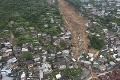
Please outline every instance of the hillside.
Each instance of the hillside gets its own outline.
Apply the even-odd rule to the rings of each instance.
[[[69,5],[65,0],[59,0],[59,4],[60,10],[63,15],[63,16],[66,26],[72,33],[73,38],[72,41],[75,47],[74,50],[74,57],[77,57],[81,54],[79,53],[83,51],[95,53],[97,51],[94,51],[94,50],[90,48],[91,49],[88,48],[89,44],[89,38],[88,40],[87,35],[86,31],[87,29],[85,25],[87,22],[88,24],[88,20],[81,16],[77,13],[73,6]]]

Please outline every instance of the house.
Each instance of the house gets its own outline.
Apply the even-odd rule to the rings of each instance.
[[[34,38],[36,38],[38,34],[37,35],[37,30],[31,30],[31,36]]]
[[[117,47],[117,53],[118,51],[117,55],[118,53],[118,57],[120,57],[120,46]]]
[[[1,73],[3,77],[9,75],[12,71],[12,70],[8,64],[6,67],[5,65],[1,71]]]
[[[85,80],[85,79],[90,73],[90,71],[84,69],[82,72],[80,78],[81,76],[81,80]]]
[[[91,58],[95,57],[94,56],[94,54],[92,53],[88,53],[88,56]]]
[[[30,30],[34,30],[36,28],[33,27],[29,27]]]
[[[62,70],[66,69],[66,65],[61,65],[60,64],[59,69]]]
[[[51,21],[49,22],[54,23],[54,19],[52,18],[50,18]]]
[[[3,64],[0,62],[0,69],[1,69]]]
[[[75,62],[76,62],[76,59],[74,58],[71,59]]]
[[[71,79],[67,76],[60,76],[62,77],[58,80],[69,80]]]
[[[107,61],[107,59],[103,57],[104,58],[100,58],[97,60],[101,63],[103,63]]]
[[[21,75],[21,80],[26,80],[26,75],[24,71]]]
[[[114,54],[113,53],[112,58],[116,59],[117,55],[118,54]]]
[[[40,37],[43,35],[40,33],[37,34],[39,38]]]
[[[2,56],[0,56],[0,61],[2,58]]]
[[[56,77],[56,79],[60,79],[61,78],[61,74],[57,74]]]
[[[120,58],[116,58],[115,60],[119,62],[120,62]]]
[[[42,67],[40,68],[43,70],[44,74],[50,73],[52,71],[51,66],[48,62],[41,63]]]
[[[48,24],[46,24],[43,26],[47,28],[48,26]]]
[[[68,50],[63,50],[62,53],[65,54],[69,54],[71,52]]]
[[[92,62],[94,59],[95,58],[91,58],[88,60]]]
[[[106,66],[104,65],[100,65],[99,68],[101,72],[104,72],[106,70]]]
[[[100,65],[96,62],[94,62],[93,65],[93,67],[98,68],[99,66]]]
[[[57,57],[62,57],[62,52],[58,51],[60,52],[57,52]]]
[[[59,67],[59,63],[58,62],[54,62],[53,60],[52,65],[52,69],[58,69]]]
[[[40,57],[36,57],[38,58],[34,58],[35,63],[36,62],[40,61]]]
[[[46,56],[42,56],[42,62],[46,62]]]
[[[72,32],[68,31],[66,33],[67,36],[71,35],[71,33]]]
[[[50,54],[50,58],[54,59],[56,55],[57,54]]]
[[[70,39],[70,36],[65,35],[67,36],[64,35],[63,37],[59,37],[64,40],[66,39]]]
[[[3,57],[9,57],[12,53],[12,49],[10,49],[4,48],[3,51],[4,52]]]
[[[108,29],[103,29],[104,34],[105,33],[108,33]]]
[[[40,80],[50,80],[51,76],[50,78],[50,74],[46,74],[42,77],[44,78]]]
[[[28,48],[22,48],[22,52],[28,51]]]
[[[8,30],[3,30],[4,33],[8,33],[10,31]]]
[[[42,37],[46,37],[48,35],[46,33],[42,33],[41,35]]]
[[[117,14],[120,14],[120,9],[117,9]]]
[[[16,62],[17,61],[16,57],[12,57],[14,58],[8,60],[7,63],[7,64],[11,64]]]
[[[0,72],[0,80],[2,79],[2,74]]]
[[[25,65],[27,65],[28,69],[32,67],[33,67],[33,65],[34,61],[32,60],[28,60],[24,61]]]
[[[59,45],[60,41],[60,39],[56,40],[53,44],[55,45]]]
[[[112,61],[108,64],[110,64],[110,66],[115,66],[116,64],[116,63]]]
[[[90,66],[91,64],[91,62],[89,61],[84,61],[83,64],[84,62],[84,66]]]
[[[66,60],[63,58],[57,58],[57,63],[59,64],[58,68],[61,70],[62,70],[66,68]]]
[[[6,42],[3,44],[7,47],[11,46],[11,43],[10,42]]]
[[[23,26],[21,26],[15,29],[20,32],[24,32],[25,30]]]

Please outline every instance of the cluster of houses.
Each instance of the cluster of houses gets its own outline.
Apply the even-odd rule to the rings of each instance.
[[[26,39],[19,41],[21,44],[21,46],[15,44],[17,40],[15,39],[13,44],[13,40],[11,37],[5,38],[0,38],[0,80],[2,79],[13,80],[51,80],[51,73],[55,70],[63,70],[67,68],[68,67],[74,68],[71,61],[74,61],[71,59],[75,59],[71,55],[72,50],[71,45],[71,32],[66,29],[58,24],[60,23],[56,20],[61,21],[55,18],[59,16],[54,16],[54,18],[52,17],[53,15],[52,13],[48,11],[48,13],[44,14],[50,17],[48,17],[43,19],[43,23],[46,23],[42,26],[45,28],[48,28],[49,26],[47,19],[50,20],[50,24],[56,25],[57,23],[58,25],[59,26],[51,26],[57,28],[60,26],[61,31],[61,33],[55,36],[51,36],[51,35],[45,32],[41,32],[36,29],[36,27],[31,27],[19,26],[14,30],[20,33],[18,34],[25,38]],[[25,52],[30,52],[32,55],[32,59],[30,60],[23,60],[19,57]],[[54,78],[57,79],[62,79],[67,78],[69,77],[65,77],[63,74],[59,73],[57,74],[56,74]],[[45,48],[50,46],[48,44],[51,44],[50,47],[49,51]],[[11,24],[17,23],[18,22],[11,21]],[[28,24],[29,24],[29,22],[25,23]],[[8,30],[7,30],[8,32],[10,31]],[[63,44],[61,42],[62,40]],[[62,46],[60,45],[61,43],[62,45]],[[57,46],[58,48],[58,49],[56,48]],[[66,46],[65,48],[63,47]],[[51,46],[52,44],[52,48]]]
[[[19,26],[14,30],[18,32],[19,32],[19,36],[23,36],[22,37],[15,39],[15,38],[11,38],[11,34],[10,33],[10,37],[6,38],[0,38],[0,79],[5,80],[3,79],[11,80],[52,80],[57,79],[62,80],[66,79],[69,80],[70,78],[62,73],[61,71],[63,71],[67,68],[74,72],[79,66],[77,65],[77,61],[78,60],[74,59],[72,51],[73,51],[73,47],[71,41],[72,35],[71,37],[71,32],[60,25],[57,20],[57,16],[51,16],[52,13],[49,12],[45,14],[50,17],[48,17],[43,19],[44,24],[43,26],[44,28],[48,28],[49,26],[48,22],[47,24],[47,18],[49,18],[48,20],[50,20],[50,24],[59,24],[52,27],[57,28],[59,27],[61,31],[61,33],[57,35],[51,35],[45,32],[38,31],[36,28],[37,27],[31,27]],[[21,55],[26,52],[30,52],[32,55],[32,59],[28,60],[23,59],[22,60]],[[85,69],[84,68],[82,73],[86,75],[80,75],[81,73],[81,71],[77,77],[76,75],[76,80],[78,80],[87,76],[90,72]],[[56,75],[51,79],[51,76],[52,74]],[[10,21],[12,22],[11,24],[17,23],[18,22]],[[60,72],[54,74],[54,73],[56,70]],[[28,22],[27,22],[26,25],[30,23]],[[16,44],[19,43],[20,45]],[[8,30],[7,30],[8,32],[10,31]],[[13,37],[14,35],[12,36]]]
[[[58,35],[56,36],[52,36],[52,38],[48,34],[44,33],[38,33],[35,29],[34,27],[30,27],[30,30],[32,38],[36,38],[40,39],[38,38],[45,39],[40,42],[44,45],[42,45],[40,44],[38,40],[33,40],[35,44],[36,43],[41,45],[36,45],[35,46],[31,43],[23,43],[22,46],[21,46],[13,45],[12,39],[11,38],[3,39],[5,38],[0,38],[0,63],[1,79],[8,78],[11,80],[13,79],[18,80],[51,80],[51,75],[54,70],[57,70],[62,71],[66,69],[67,68],[69,68],[74,71],[76,69],[79,67],[76,62],[77,60],[73,58],[72,52],[71,39],[71,32],[67,30],[63,27],[61,27],[62,32]],[[54,47],[50,49],[50,52],[47,51],[44,47],[45,44],[46,45],[51,42],[52,41],[53,45],[56,46],[60,46],[60,42],[63,41],[65,42],[66,48],[61,50],[57,50]],[[21,60],[20,55],[24,53],[22,52],[31,52],[31,53],[33,57],[31,60]],[[63,80],[64,79],[69,79],[69,77],[67,77],[60,72],[57,75],[56,73],[54,78],[57,79]],[[83,70],[83,73],[87,73],[86,75],[82,75],[75,79],[78,80],[79,80],[81,76],[83,78],[87,76],[88,75],[87,70]],[[22,27],[17,28],[17,29],[22,31],[26,30]],[[24,35],[25,37],[27,36],[25,35]],[[14,46],[14,48],[12,47]]]
[[[86,77],[90,76],[90,72],[92,71],[96,73],[98,75],[98,79],[96,78],[92,80],[110,80],[114,80],[119,79],[120,74],[120,37],[119,39],[120,31],[120,26],[117,25],[117,23],[111,23],[113,28],[117,30],[116,32],[111,32],[106,28],[102,29],[101,32],[104,36],[104,41],[105,39],[106,44],[102,49],[95,54],[91,53],[81,52],[77,59],[74,58],[73,47],[71,41],[72,36],[70,31],[66,29],[59,24],[59,19],[58,21],[54,18],[58,16],[51,16],[50,12],[46,13],[46,15],[50,17],[48,17],[43,19],[44,24],[43,27],[48,29],[49,25],[46,20],[49,18],[50,24],[58,24],[58,26],[52,26],[55,28],[60,28],[61,32],[60,34],[52,36],[49,34],[45,32],[41,32],[36,29],[36,27],[25,27],[21,26],[16,28],[16,32],[17,30],[25,39],[24,43],[21,43],[21,46],[15,45],[12,40],[12,38],[0,38],[0,79],[13,80],[13,79],[18,80],[70,80],[69,74],[67,77],[63,72],[68,68],[72,71],[74,72],[76,70],[81,66],[82,67],[82,71],[79,75],[75,77],[75,80],[86,79]],[[120,3],[116,1],[110,0],[107,1],[108,4],[104,3],[105,2],[97,3],[95,4],[101,7],[97,8],[92,5],[94,4],[84,4],[83,6],[94,14],[100,16],[104,16],[109,14],[109,9],[112,9],[117,8],[117,13],[118,15],[120,11],[118,7]],[[20,56],[25,52],[30,52],[32,55],[32,59],[28,60],[21,59]],[[93,33],[89,31],[85,31],[91,34],[89,35],[95,35],[99,37],[102,35],[100,34]],[[100,26],[100,24],[96,22],[91,22],[90,24]],[[27,29],[28,34],[23,34]],[[49,1],[53,1],[55,0],[51,0]],[[108,13],[107,11],[108,8]]]
[[[92,20],[87,24],[85,25],[88,27],[88,31],[85,31],[90,35],[94,35],[98,37],[99,38],[101,38],[101,36],[105,36],[103,38],[105,42],[105,46],[99,51],[95,54],[89,53],[81,53],[80,57],[78,58],[78,62],[83,66],[91,70],[97,74],[98,78],[92,79],[90,80],[119,80],[120,74],[119,76],[120,62],[120,28],[119,24],[113,21],[113,22],[108,23],[111,27],[112,30],[114,30],[114,31],[110,31],[107,27],[100,27],[102,26],[97,19],[95,20],[96,19],[93,20],[97,22],[92,22]],[[83,3],[84,9],[85,7],[86,12],[90,12],[90,14],[102,17],[104,17],[110,14],[111,14],[110,10],[114,11],[114,14],[110,15],[116,17],[116,15],[118,16],[120,11],[119,10],[120,7],[119,6],[120,3],[119,0],[109,0],[105,1],[101,0],[96,0],[96,1],[92,3],[88,3],[90,2],[86,0],[87,1],[83,0],[86,1]],[[114,71],[116,75],[111,75],[114,74]],[[91,16],[89,17],[93,17],[95,16]],[[99,32],[95,31],[98,30]],[[100,74],[102,75],[99,75]]]
[[[87,4],[82,5],[85,7],[86,11],[91,12],[91,14],[93,14],[99,16],[104,16],[102,17],[106,16],[112,12],[109,11],[113,10],[115,12],[113,13],[120,14],[120,1],[118,0],[106,0],[108,1],[100,0],[94,0],[96,1],[92,4],[93,3],[89,3],[89,1],[85,3]]]
[[[99,75],[97,78],[91,79],[92,80],[119,80],[120,78],[120,70],[112,70],[114,71],[107,72],[104,74]]]
[[[104,40],[106,44],[105,45],[101,50],[96,53],[97,54],[83,52],[81,53],[79,58],[78,59],[78,63],[88,69],[91,70],[97,74],[99,78],[99,74],[103,74],[102,76],[104,76],[106,75],[102,73],[105,73],[110,71],[119,70],[120,68],[120,43],[119,30],[119,26],[115,25],[117,26],[117,30],[116,32],[112,32],[110,31],[106,28],[101,30],[101,32],[104,36]],[[101,35],[100,34],[91,32],[89,30],[86,32],[89,32],[89,35],[96,35],[99,39]],[[115,76],[113,78],[108,79],[108,76],[106,80],[114,80]],[[104,79],[106,77],[103,77],[103,79],[101,79],[101,77],[100,80],[105,80]],[[116,78],[119,77],[119,73],[118,76]],[[99,79],[95,79],[95,80],[99,80]],[[115,27],[114,25],[113,27]]]

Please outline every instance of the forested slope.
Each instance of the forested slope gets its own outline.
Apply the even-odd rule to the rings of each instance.
[[[33,23],[37,23],[41,21],[40,20],[43,14],[44,14],[48,11],[50,10],[48,4],[44,1],[46,0],[0,0],[0,27],[1,29],[6,28],[8,28],[8,24],[10,20],[17,21],[28,21]]]

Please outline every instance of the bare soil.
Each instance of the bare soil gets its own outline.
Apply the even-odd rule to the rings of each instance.
[[[75,8],[69,4],[66,0],[59,0],[59,7],[61,12],[63,16],[63,18],[66,28],[72,32],[72,38],[73,36],[72,41],[72,42],[75,48],[73,49],[74,57],[77,58],[79,57],[80,53],[81,52],[83,51],[92,53],[96,53],[96,50],[92,49],[93,48],[88,48],[88,47],[90,44],[90,42],[88,38],[87,39],[88,34],[86,32],[87,28],[86,28],[85,24],[88,23],[88,20],[83,17],[76,12]]]

